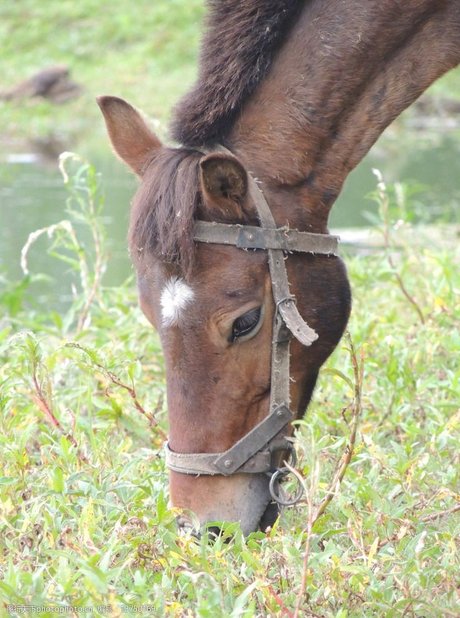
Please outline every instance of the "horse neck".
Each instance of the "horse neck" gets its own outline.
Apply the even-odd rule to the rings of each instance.
[[[406,0],[402,3],[391,0],[370,0],[366,2],[331,0],[314,0],[307,3],[290,36],[276,58],[269,74],[246,104],[230,136],[229,143],[263,185],[279,223],[289,222],[313,231],[325,231],[330,209],[350,171],[357,165],[389,123],[416,99],[435,79],[460,62],[460,3],[456,0]]]

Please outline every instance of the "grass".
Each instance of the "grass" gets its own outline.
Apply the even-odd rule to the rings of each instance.
[[[162,616],[293,616],[297,604],[301,616],[457,616],[460,609],[455,589],[458,583],[460,371],[458,366],[459,332],[459,246],[443,232],[443,242],[423,242],[420,231],[393,218],[401,211],[392,200],[397,193],[380,187],[381,228],[386,247],[370,255],[349,256],[348,265],[355,296],[350,329],[355,346],[363,356],[362,415],[354,457],[325,514],[313,525],[306,549],[309,508],[306,504],[286,510],[269,534],[255,533],[245,539],[233,523],[214,544],[177,535],[173,512],[167,507],[167,477],[160,449],[166,429],[163,364],[158,339],[137,308],[133,282],[110,290],[101,284],[104,260],[104,231],[99,222],[103,201],[96,171],[86,163],[67,159],[69,200],[66,224],[52,229],[51,252],[79,275],[80,285],[70,310],[64,315],[36,311],[27,289],[35,274],[5,286],[0,336],[1,431],[2,473],[0,480],[0,596],[5,614],[14,605],[91,608],[94,615],[128,615],[132,612]],[[306,480],[310,505],[318,505],[324,497],[348,436],[354,380],[353,360],[345,339],[324,368],[312,407],[298,427],[299,470]],[[401,281],[423,316],[424,324],[401,290]],[[94,241],[83,248],[79,235],[88,239],[87,226]]]
[[[21,138],[39,140],[52,136],[72,145],[79,139],[83,145],[92,140],[96,144],[104,135],[103,124],[94,98],[99,94],[112,94],[124,97],[143,110],[154,120],[158,121],[157,128],[162,135],[166,134],[165,125],[173,105],[180,95],[184,93],[196,75],[198,48],[204,10],[204,0],[157,0],[153,2],[146,0],[113,0],[109,7],[98,0],[51,0],[45,3],[38,0],[21,0],[21,2],[4,2],[0,7],[0,37],[2,44],[0,55],[0,91],[14,86],[44,67],[57,64],[65,64],[70,68],[73,79],[83,86],[84,92],[81,97],[64,105],[56,106],[43,99],[32,99],[22,103],[0,102],[0,124],[3,128],[3,140]],[[455,70],[437,82],[430,91],[434,96],[460,99],[460,70]]]
[[[42,99],[34,99],[18,104],[0,102],[0,123],[11,137],[43,138],[51,134],[68,141],[78,138],[90,139],[95,127],[99,127],[99,137],[104,133],[95,97],[101,94],[113,94],[126,97],[154,118],[164,121],[170,108],[194,77],[196,69],[196,58],[203,8],[202,0],[190,0],[186,3],[175,0],[152,2],[139,0],[134,3],[123,0],[114,0],[109,6],[96,0],[82,0],[78,3],[68,0],[43,3],[38,0],[23,0],[19,2],[3,3],[0,9],[0,37],[3,46],[0,54],[1,90],[14,86],[44,67],[57,64],[67,65],[71,70],[73,79],[85,87],[83,96],[64,105],[56,106]]]

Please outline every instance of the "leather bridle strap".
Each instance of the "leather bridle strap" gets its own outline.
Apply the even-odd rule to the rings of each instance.
[[[199,242],[232,245],[242,249],[261,249],[267,251],[275,309],[272,340],[270,407],[268,416],[226,451],[219,453],[176,453],[165,443],[166,466],[173,471],[195,475],[228,475],[236,473],[274,473],[273,455],[280,450],[291,450],[291,445],[282,434],[284,427],[295,418],[289,407],[290,400],[289,385],[289,352],[291,333],[303,346],[310,346],[319,336],[300,316],[294,298],[290,293],[284,252],[297,252],[330,255],[337,255],[338,237],[322,234],[311,233],[277,227],[267,202],[253,177],[248,174],[250,196],[256,207],[261,227],[196,221],[194,239]],[[231,154],[227,149],[220,146],[213,149]]]
[[[285,406],[280,406],[225,452],[219,453],[202,453],[192,454],[176,453],[170,449],[168,443],[165,443],[165,457],[168,468],[174,471],[189,474],[198,475],[202,474],[211,475],[218,474],[228,476],[236,472],[253,473],[264,473],[271,469],[273,453],[286,447],[285,443],[276,445],[276,448],[264,449],[267,445],[292,419],[291,411]]]
[[[235,246],[242,249],[258,249],[262,250],[277,249],[286,252],[298,252],[333,255],[337,254],[339,237],[330,235],[303,232],[285,227],[272,229],[238,224],[227,224],[197,220],[194,225],[194,240],[205,243],[211,243]]]
[[[318,337],[317,333],[303,320],[299,313],[293,298],[290,293],[288,280],[283,251],[280,249],[268,249],[268,257],[272,286],[272,292],[277,310],[281,315],[285,323],[293,335],[305,346],[310,346]],[[276,224],[267,202],[262,192],[258,187],[254,178],[248,173],[250,196],[255,204],[261,225],[261,228],[276,229]],[[286,401],[289,402],[289,394]]]

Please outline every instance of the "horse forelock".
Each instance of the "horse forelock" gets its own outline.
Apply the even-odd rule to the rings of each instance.
[[[256,224],[251,209],[247,212],[236,205],[232,208],[230,202],[224,210],[211,201],[203,199],[200,181],[200,162],[204,154],[197,150],[181,148],[162,148],[146,170],[132,204],[129,234],[129,245],[131,257],[135,265],[146,256],[154,256],[162,263],[173,266],[172,273],[188,279],[195,261],[196,245],[194,238],[194,224],[196,219],[225,223]]]
[[[199,162],[202,154],[196,151],[184,149],[163,148],[147,170],[133,201],[129,235],[130,252],[134,263],[145,254],[153,255],[161,261],[177,266],[181,273],[186,274],[190,271],[193,261],[194,252],[193,229],[194,222],[201,200],[199,188]]]
[[[245,2],[235,2],[231,0],[208,0],[209,8],[206,33],[202,41],[199,76],[193,88],[176,106],[172,124],[172,136],[180,143],[190,146],[224,141],[244,103],[266,76],[276,53],[304,5],[306,0],[280,0],[274,3],[263,0],[249,0]]]
[[[142,183],[133,201],[129,237],[130,252],[134,261],[145,252],[150,252],[162,261],[176,265],[182,274],[187,275],[192,268],[194,256],[193,226],[201,201],[199,182],[199,162],[202,154],[193,149],[202,145],[224,141],[244,103],[266,76],[276,52],[281,45],[306,0],[281,0],[276,3],[253,0],[243,3],[236,3],[231,0],[208,0],[209,10],[206,34],[203,38],[199,76],[195,87],[179,103],[176,108],[172,126],[174,138],[186,147],[177,149],[163,148],[147,170]]]

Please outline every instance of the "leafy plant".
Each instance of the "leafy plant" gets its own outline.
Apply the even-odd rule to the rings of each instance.
[[[51,252],[77,272],[79,289],[69,310],[64,315],[25,310],[29,279],[6,284],[0,333],[0,450],[3,459],[0,480],[0,595],[4,614],[20,615],[13,606],[25,604],[50,608],[41,615],[54,615],[57,607],[92,608],[92,615],[242,616],[457,616],[460,610],[456,596],[460,532],[459,459],[460,390],[459,347],[459,245],[449,228],[425,231],[388,218],[378,222],[387,237],[383,247],[368,255],[350,255],[347,259],[355,300],[350,329],[357,352],[351,355],[346,338],[323,369],[309,414],[297,427],[298,472],[306,485],[306,503],[285,510],[271,531],[243,537],[236,524],[224,524],[222,535],[212,544],[205,534],[199,541],[176,533],[175,512],[167,506],[167,478],[161,453],[165,427],[163,363],[158,339],[139,311],[131,281],[117,288],[104,287],[104,232],[100,224],[102,203],[98,175],[88,163],[68,156],[63,160],[70,200],[66,222],[40,232],[50,236]],[[359,383],[360,420],[345,475],[334,476],[347,456]],[[404,294],[395,272],[417,301],[424,323]],[[34,236],[23,253],[29,257]],[[431,242],[420,240],[427,233]]]

